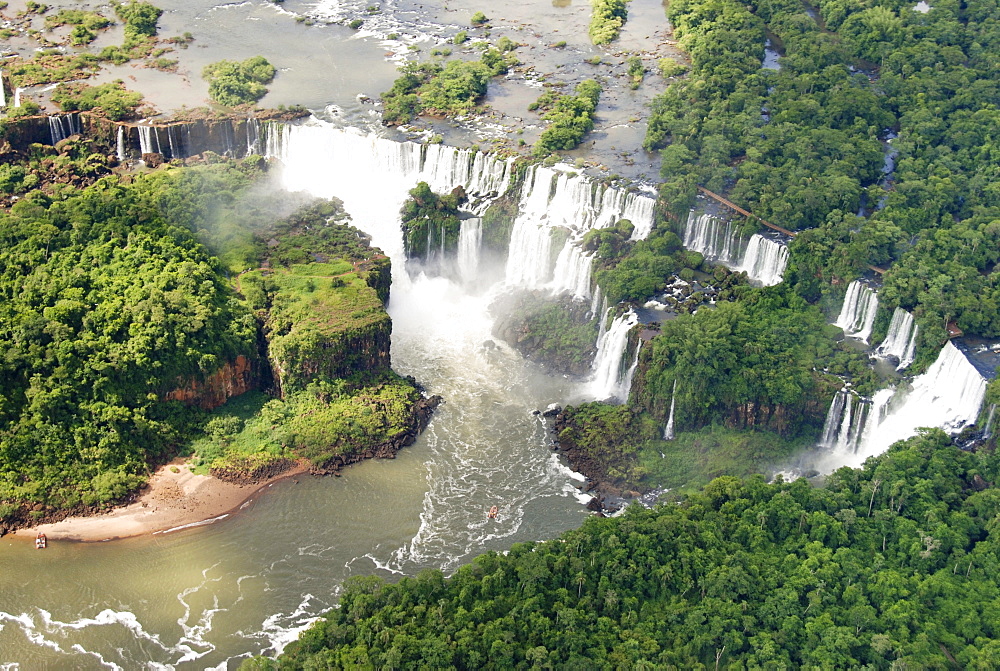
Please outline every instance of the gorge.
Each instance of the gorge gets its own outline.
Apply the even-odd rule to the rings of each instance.
[[[53,542],[43,554],[30,548],[30,538],[4,536],[0,585],[0,668],[235,668],[252,656],[317,653],[330,665],[404,667],[409,665],[621,667],[943,665],[990,668],[996,596],[990,520],[996,516],[995,369],[997,230],[992,166],[968,158],[990,156],[991,94],[963,70],[990,67],[989,9],[938,7],[922,13],[884,4],[838,12],[791,3],[673,3],[666,8],[653,0],[632,0],[615,47],[593,47],[587,37],[588,3],[509,3],[501,16],[486,17],[475,3],[252,2],[220,4],[167,0],[163,33],[196,30],[195,44],[175,54],[191,81],[150,68],[108,68],[99,77],[133,77],[165,109],[202,101],[197,73],[206,62],[265,50],[280,68],[267,104],[310,106],[244,118],[197,111],[185,121],[96,122],[87,114],[38,115],[4,141],[56,175],[81,136],[101,147],[88,167],[134,166],[138,175],[178,174],[186,157],[207,163],[253,156],[241,169],[265,166],[273,179],[248,206],[337,197],[355,226],[391,259],[392,280],[367,285],[389,301],[392,369],[444,399],[425,432],[392,459],[360,462],[330,478],[291,477],[218,517],[142,537],[89,544]],[[500,37],[523,64],[490,81],[482,114],[383,130],[374,96],[391,88],[398,59],[476,58]],[[548,419],[575,405],[577,443],[611,455],[605,479],[627,489],[673,470],[669,504],[607,520],[588,515],[602,496],[558,454]],[[590,322],[575,332],[552,319],[545,335],[587,353],[579,376],[554,371],[523,357],[491,308],[510,296],[564,308]],[[529,102],[586,77],[603,85],[596,126],[580,147],[548,160],[521,159],[546,123],[527,113]],[[188,402],[211,387],[211,404],[250,385],[253,372],[235,355],[230,364],[204,359],[205,380],[178,380],[163,391]],[[400,211],[417,186],[463,201],[455,221],[405,239]],[[811,441],[826,483],[729,476],[771,471]],[[323,295],[358,265],[299,272],[303,313],[323,313]],[[702,184],[796,233],[794,239],[762,231],[755,219],[707,208],[695,195]],[[388,320],[382,318],[366,338],[332,345],[345,360],[359,351],[388,365]],[[242,267],[229,255],[216,266],[244,295],[273,268]],[[57,203],[77,182],[59,181],[49,194],[8,191],[20,212]],[[86,312],[69,293],[44,305],[38,331]],[[303,370],[347,374],[333,358],[312,357]],[[880,171],[888,128],[900,169]],[[260,419],[280,418],[268,397],[250,395]],[[917,435],[880,458],[869,459],[927,424],[943,429]],[[275,372],[293,389],[311,382],[278,365]],[[107,249],[136,251],[132,237],[110,237]],[[294,263],[324,266],[329,259],[307,253]],[[309,633],[308,626],[340,603],[343,607]],[[278,254],[285,237],[257,241]],[[863,32],[875,24],[888,27],[881,40]],[[35,257],[50,256],[41,237]]]

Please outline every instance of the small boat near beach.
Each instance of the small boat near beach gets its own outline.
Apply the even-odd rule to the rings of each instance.
[[[35,543],[36,549],[45,549],[47,546],[47,539],[44,533],[40,532],[36,535]]]

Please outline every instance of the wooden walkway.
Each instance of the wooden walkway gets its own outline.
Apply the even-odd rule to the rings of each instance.
[[[768,227],[781,233],[793,238],[797,235],[797,233],[771,223],[731,202],[727,199],[699,185],[698,190],[722,204],[739,213],[745,216],[756,220]],[[879,274],[885,274],[887,270],[868,264],[867,268]]]

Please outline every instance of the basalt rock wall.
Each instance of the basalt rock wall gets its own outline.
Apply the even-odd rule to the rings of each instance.
[[[208,410],[219,407],[231,398],[258,387],[260,377],[249,359],[245,355],[240,355],[232,362],[227,362],[215,372],[200,379],[194,378],[184,380],[180,386],[166,393],[164,400],[176,400]]]

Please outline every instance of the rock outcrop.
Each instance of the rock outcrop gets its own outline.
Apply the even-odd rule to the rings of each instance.
[[[164,400],[176,400],[205,409],[213,409],[222,405],[231,398],[256,388],[258,379],[249,359],[243,355],[238,355],[234,362],[227,362],[215,372],[201,379],[189,379],[182,382],[181,386],[166,393]]]

